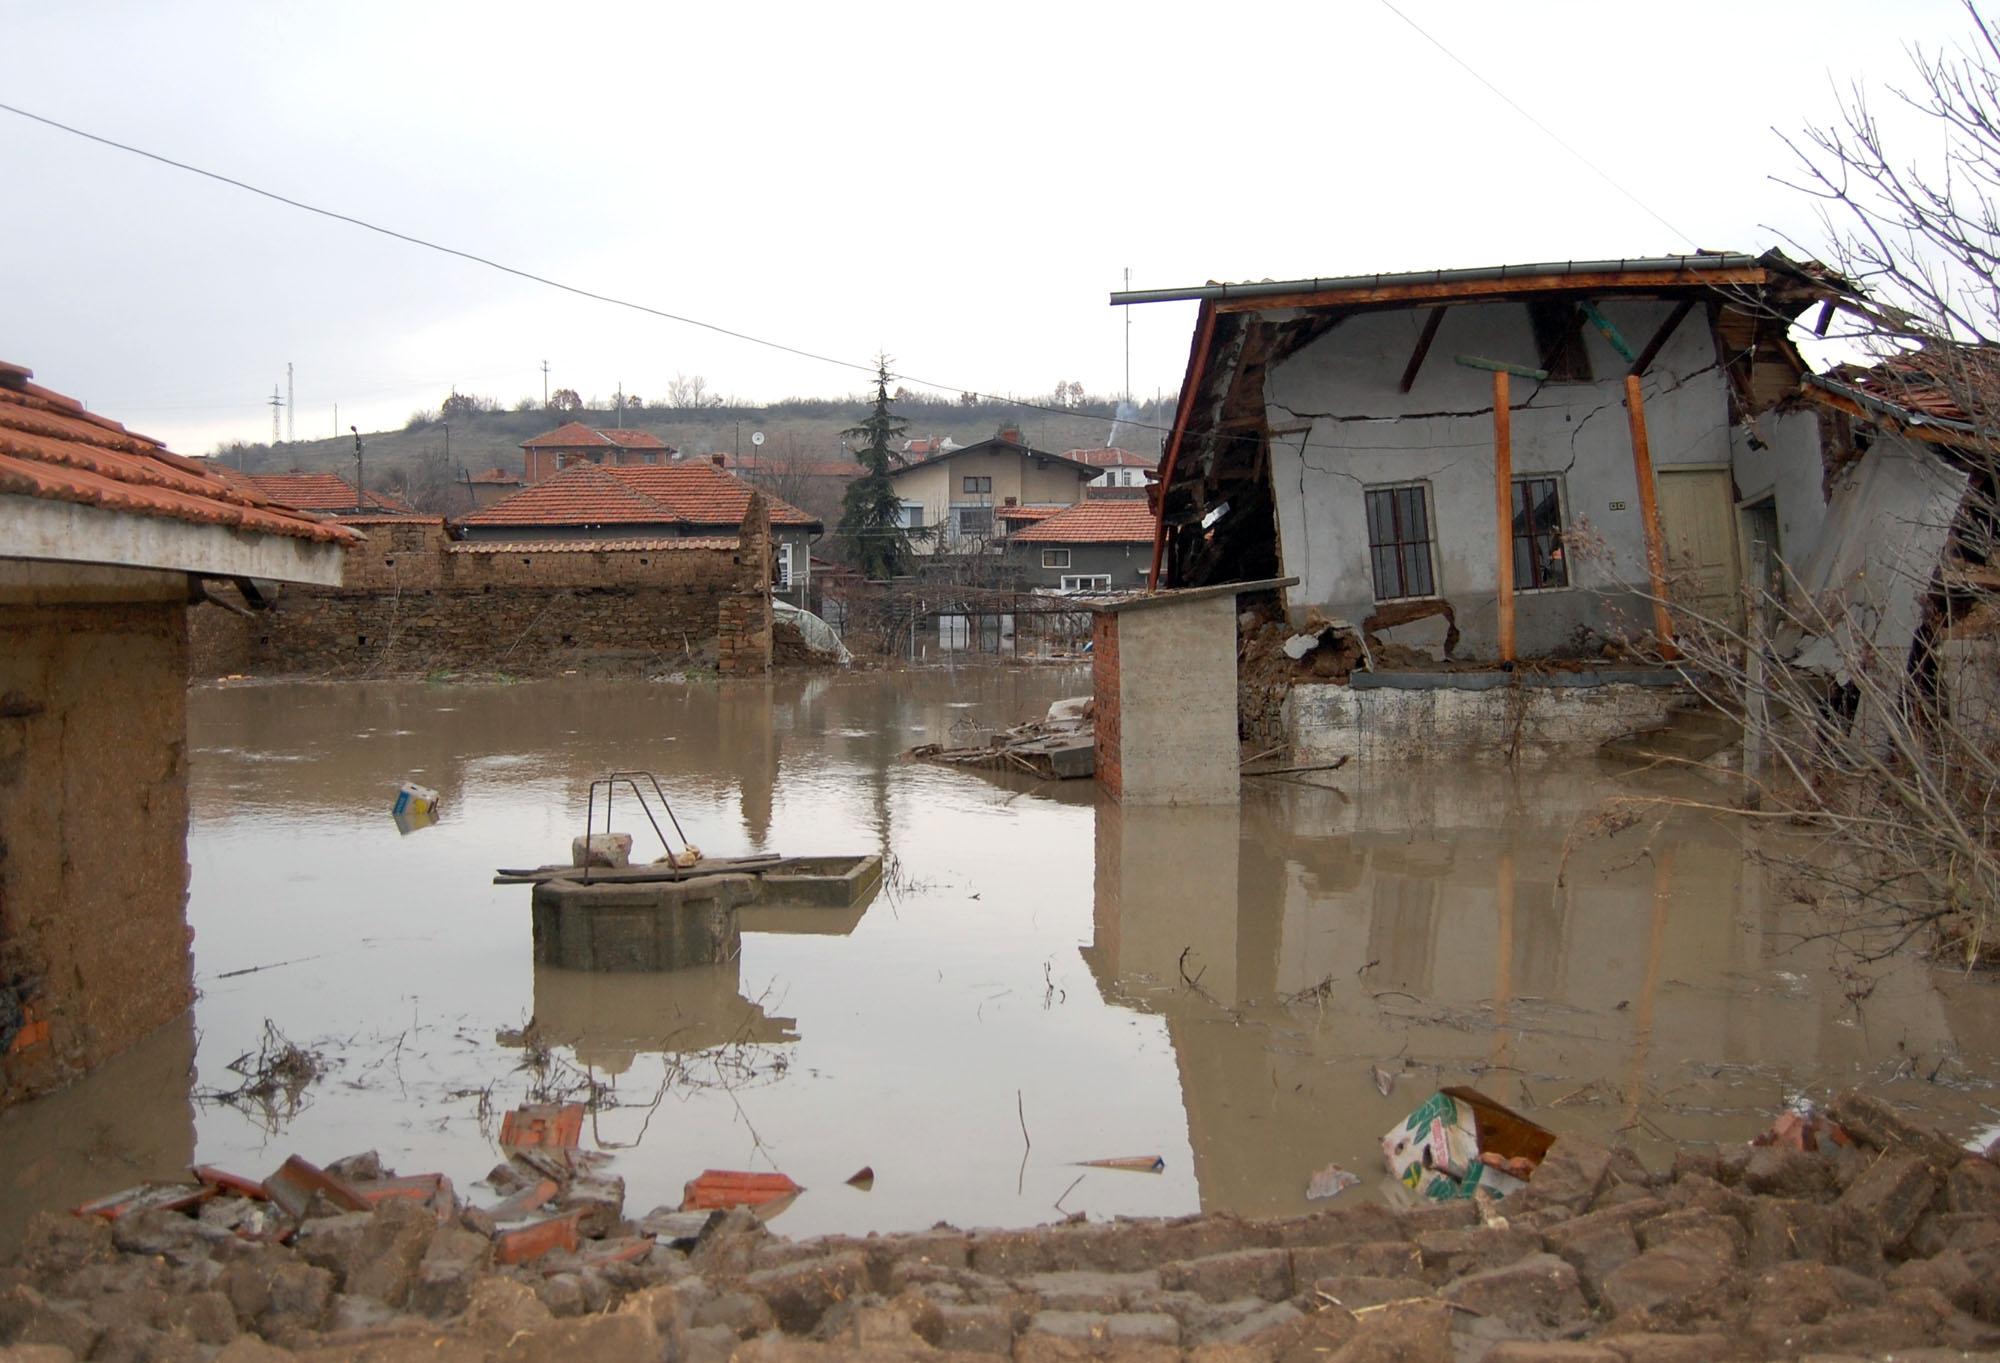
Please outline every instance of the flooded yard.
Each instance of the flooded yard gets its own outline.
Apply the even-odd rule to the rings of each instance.
[[[7,1238],[32,1207],[59,1206],[200,1160],[261,1177],[294,1151],[320,1162],[370,1147],[403,1172],[441,1170],[478,1201],[502,1112],[529,1097],[602,1092],[584,1143],[614,1152],[632,1216],[668,1202],[703,1168],[782,1169],[808,1189],[776,1226],[790,1235],[1224,1209],[1262,1215],[1301,1209],[1311,1172],[1336,1162],[1378,1183],[1380,1136],[1439,1083],[1471,1083],[1556,1130],[1623,1136],[1657,1167],[1679,1140],[1744,1140],[1787,1101],[1865,1083],[1965,1136],[1994,1123],[2000,1065],[2000,986],[1905,959],[1861,965],[1821,938],[1721,816],[1666,811],[1615,834],[1575,834],[1607,797],[1668,778],[1622,778],[1587,761],[1527,773],[1399,770],[1247,782],[1241,807],[1152,811],[1102,802],[1091,783],[1041,784],[897,762],[912,744],[967,742],[1089,688],[1087,671],[996,669],[788,678],[764,683],[288,684],[199,689],[190,697],[192,923],[199,1001],[193,1015],[72,1090],[3,1115]],[[491,885],[494,868],[565,859],[592,777],[632,767],[658,773],[690,838],[710,855],[885,853],[890,881],[862,911],[745,909],[738,961],[669,975],[586,975],[533,964],[528,888]],[[221,1102],[268,1025],[329,1066],[295,1101]],[[439,824],[401,836],[387,811],[406,779],[441,791]],[[1080,1160],[1158,1154],[1160,1174],[1082,1168]],[[648,856],[650,832],[629,808],[619,824]],[[869,1192],[844,1183],[864,1165],[877,1175]]]

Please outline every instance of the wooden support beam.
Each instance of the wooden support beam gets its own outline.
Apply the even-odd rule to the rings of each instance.
[[[1691,298],[1681,301],[1657,330],[1631,365],[1629,375],[1640,376],[1644,374],[1664,346],[1695,306],[1697,300]]]
[[[1591,303],[1583,302],[1578,305],[1585,315],[1620,355],[1629,363],[1635,360],[1635,353],[1617,328]]]
[[[1497,584],[1497,633],[1500,662],[1506,663],[1515,660],[1515,594],[1512,546],[1512,504],[1510,376],[1506,370],[1495,370],[1493,375],[1497,546],[1496,578]]]
[[[1410,392],[1448,308],[1440,306],[1430,310],[1419,339],[1403,373],[1400,384],[1400,391],[1404,393]]]
[[[1534,379],[1540,381],[1548,379],[1548,370],[1470,355],[1456,355],[1453,360],[1461,366]]]
[[[1650,456],[1640,377],[1627,375],[1626,390],[1635,471],[1644,529],[1655,633],[1665,658],[1676,658],[1671,615],[1667,605],[1666,560],[1663,535],[1658,514],[1656,480]]]

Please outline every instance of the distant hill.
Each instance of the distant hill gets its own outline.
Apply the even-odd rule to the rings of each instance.
[[[402,493],[441,512],[461,509],[435,495],[467,474],[497,467],[516,472],[522,470],[521,442],[573,419],[594,427],[626,427],[650,431],[688,457],[752,448],[752,433],[763,431],[765,457],[813,459],[839,458],[843,432],[867,413],[863,400],[847,398],[694,409],[643,407],[617,411],[584,409],[566,414],[537,409],[462,414],[448,423],[415,421],[402,430],[363,433],[368,487]],[[955,402],[912,400],[895,404],[911,438],[949,436],[962,445],[991,436],[1004,425],[1018,425],[1031,446],[1055,452],[1105,446],[1111,432],[1115,403],[1087,398],[1074,409],[1057,414],[999,401],[966,405]],[[215,456],[252,472],[336,472],[351,478],[355,467],[352,436],[270,444],[233,444],[216,449]],[[1139,429],[1128,429],[1119,439],[1126,448],[1157,455],[1164,428],[1171,425],[1174,398],[1141,406]]]

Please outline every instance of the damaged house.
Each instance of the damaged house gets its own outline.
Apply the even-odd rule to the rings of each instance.
[[[1675,608],[1726,622],[1736,613],[1752,542],[1797,561],[1817,542],[1826,511],[1819,406],[1801,397],[1807,366],[1787,334],[1796,318],[1849,296],[1824,268],[1769,252],[1564,263],[1208,286],[1113,295],[1118,304],[1191,299],[1200,303],[1188,372],[1160,476],[1154,579],[1163,588],[1295,578],[1272,605],[1286,631],[1344,623],[1372,647],[1400,643],[1439,671],[1397,679],[1402,689],[1481,690],[1519,659],[1572,659],[1566,678],[1539,668],[1536,683],[1659,683],[1624,660],[1646,640],[1671,640]],[[1429,725],[1322,696],[1318,711],[1273,695],[1296,746],[1316,723],[1353,734],[1372,728],[1418,728],[1441,741],[1473,735],[1494,718],[1475,704],[1455,705],[1468,734],[1429,733]],[[1595,704],[1604,738],[1661,707],[1658,694],[1626,706]],[[1247,731],[1279,724],[1276,714],[1244,716]],[[1370,667],[1356,687],[1380,683],[1388,672]]]

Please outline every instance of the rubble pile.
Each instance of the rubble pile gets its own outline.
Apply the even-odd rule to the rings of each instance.
[[[1775,1128],[1766,1144],[1683,1152],[1669,1171],[1650,1174],[1629,1152],[1559,1136],[1523,1189],[1396,1208],[1351,1191],[1329,1210],[1259,1223],[1222,1215],[966,1233],[943,1225],[923,1233],[789,1242],[744,1208],[623,1217],[617,1181],[581,1170],[542,1202],[573,1235],[518,1243],[493,1211],[467,1208],[444,1182],[344,1212],[316,1187],[294,1224],[241,1189],[222,1188],[191,1206],[147,1205],[118,1214],[39,1217],[18,1260],[0,1272],[0,1360],[222,1360],[662,1360],[668,1363],[803,1363],[862,1358],[927,1363],[1006,1357],[1014,1363],[1329,1363],[1557,1359],[1593,1363],[1899,1356],[1917,1348],[2000,1351],[2000,1165],[1912,1124],[1882,1102],[1850,1094],[1829,1106],[1826,1123]],[[372,1196],[391,1176],[350,1162],[327,1169],[336,1187]],[[499,1182],[539,1180],[550,1161],[513,1161]]]

